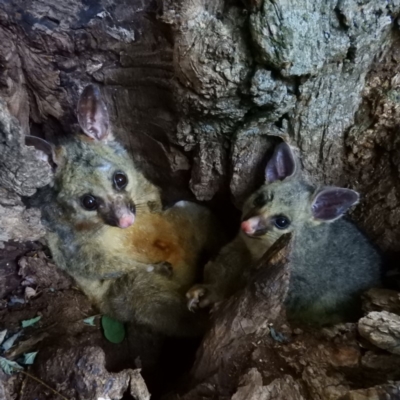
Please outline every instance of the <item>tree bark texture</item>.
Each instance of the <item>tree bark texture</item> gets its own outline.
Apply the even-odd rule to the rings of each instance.
[[[5,103],[0,100],[0,171],[0,247],[4,246],[4,242],[11,240],[37,240],[45,234],[40,221],[40,214],[39,210],[25,208],[20,196],[29,196],[35,193],[36,189],[51,182],[51,171],[48,162],[38,159],[35,149],[26,147],[24,143],[24,136],[17,120],[11,116]]]
[[[288,237],[282,237],[255,266],[248,287],[213,309],[213,324],[203,341],[197,353],[196,361],[191,371],[190,378],[179,394],[172,395],[165,400],[193,400],[204,399],[259,400],[280,399],[303,400],[397,399],[400,392],[399,323],[399,316],[385,310],[397,308],[399,304],[398,292],[374,288],[365,295],[365,309],[368,314],[357,323],[338,324],[333,327],[320,329],[298,328],[291,327],[286,318],[283,304],[291,275],[286,263],[290,255],[290,242]]]
[[[125,143],[148,176],[163,187],[167,198],[195,197],[200,200],[209,200],[221,194],[230,195],[237,207],[262,180],[265,161],[278,136],[283,138],[299,149],[305,171],[318,183],[349,185],[362,193],[363,199],[354,216],[383,250],[399,250],[399,162],[396,129],[399,121],[398,26],[396,18],[400,8],[399,0],[381,1],[340,0],[331,2],[322,1],[258,0],[245,1],[199,0],[132,1],[118,0],[53,2],[49,0],[32,1],[18,0],[0,4],[1,68],[0,93],[12,115],[19,120],[23,132],[39,134],[51,140],[76,131],[75,105],[80,91],[87,82],[96,82],[101,85],[108,104],[115,133]]]
[[[396,20],[399,9],[399,2],[353,1],[249,1],[244,4],[224,1],[173,1],[165,3],[163,19],[174,27],[174,64],[178,82],[178,104],[183,112],[177,126],[178,142],[194,153],[191,181],[191,189],[199,199],[209,199],[228,185],[237,206],[261,181],[265,158],[272,144],[271,137],[281,137],[299,149],[304,169],[317,183],[349,185],[363,194],[363,201],[354,216],[383,249],[399,250],[398,199],[398,150],[394,132],[399,121],[398,92],[398,26]]]
[[[349,186],[361,192],[362,200],[352,215],[377,245],[386,252],[400,252],[400,143],[397,133],[400,121],[400,40],[398,19],[400,0],[82,0],[7,0],[0,2],[0,154],[0,243],[10,240],[36,240],[44,234],[36,210],[26,209],[21,199],[52,180],[50,168],[23,144],[23,134],[32,133],[54,142],[77,131],[75,108],[80,92],[89,81],[100,85],[109,109],[114,133],[128,148],[144,173],[163,189],[166,201],[193,198],[225,206],[231,201],[239,208],[245,199],[262,181],[265,163],[275,144],[283,138],[298,150],[305,174],[317,184]],[[270,258],[270,267],[261,264],[254,283],[214,311],[214,325],[200,348],[189,385],[182,393],[184,399],[214,398],[251,399],[332,399],[397,398],[399,391],[399,296],[395,291],[369,291],[365,298],[365,317],[357,324],[349,324],[319,332],[291,331],[282,306],[288,278],[284,247]]]

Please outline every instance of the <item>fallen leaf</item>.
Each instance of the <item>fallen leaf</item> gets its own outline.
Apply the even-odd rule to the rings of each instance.
[[[2,344],[4,340],[7,333],[7,329],[6,329],[0,332],[0,344]]]
[[[6,352],[5,357],[9,358],[10,359],[15,359],[15,358],[20,356],[25,353],[31,352],[34,347],[40,342],[49,336],[49,334],[45,332],[42,332],[41,334],[31,337],[28,339],[24,341],[20,342],[15,346],[13,346],[13,348]]]
[[[0,357],[0,366],[5,373],[9,375],[16,369],[24,369],[18,363],[14,362],[2,357]]]
[[[2,344],[2,348],[6,351],[10,349],[13,345],[15,341],[20,335],[22,332],[23,331],[19,331],[8,339]]]
[[[10,305],[12,306],[16,304],[25,304],[25,300],[23,298],[16,296],[11,296],[9,302]]]
[[[28,286],[28,287],[25,288],[25,297],[26,299],[30,299],[32,297],[36,296],[36,290]]]
[[[104,332],[106,339],[113,343],[118,343],[122,342],[125,336],[125,328],[123,324],[124,323],[122,323],[104,315],[105,316],[102,316],[101,322]]]
[[[273,327],[270,327],[270,332],[272,339],[278,342],[282,343],[287,342],[287,338],[281,333],[276,331]]]
[[[37,316],[37,317],[27,320],[22,321],[22,327],[25,328],[33,325],[41,319],[41,316]]]
[[[24,359],[22,363],[26,365],[31,365],[33,364],[35,359],[38,352],[30,352],[32,353],[28,353],[24,354]]]
[[[84,323],[91,326],[95,326],[95,325],[94,321],[96,316],[92,316],[90,317],[89,317],[83,320]]]

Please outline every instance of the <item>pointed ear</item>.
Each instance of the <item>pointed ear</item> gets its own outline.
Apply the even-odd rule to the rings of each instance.
[[[292,176],[295,172],[296,166],[295,159],[292,151],[289,145],[284,142],[276,146],[276,147],[274,152],[266,167],[265,172],[265,178],[268,183],[272,183],[278,180],[283,180],[288,177]]]
[[[40,152],[40,158],[43,160],[48,162],[54,170],[55,168],[60,166],[62,163],[63,156],[62,152],[53,145],[41,138],[29,135],[25,135],[25,145],[28,146],[33,147]]]
[[[93,85],[86,86],[81,95],[78,103],[77,114],[79,124],[85,134],[93,139],[100,141],[106,141],[112,137],[109,131],[109,115],[105,104],[101,96],[99,88]]]
[[[347,212],[350,207],[358,203],[359,199],[359,194],[354,190],[336,187],[332,187],[321,190],[315,197],[311,205],[311,209],[313,217],[319,220],[330,222],[340,218],[343,214]]]

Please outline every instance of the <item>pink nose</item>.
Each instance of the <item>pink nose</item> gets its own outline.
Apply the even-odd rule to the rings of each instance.
[[[123,228],[127,228],[133,224],[135,219],[135,215],[133,214],[125,214],[127,215],[123,215],[118,221],[118,227]]]
[[[255,233],[257,229],[260,219],[259,217],[253,217],[249,219],[242,222],[241,224],[241,228],[243,232],[250,235]]]

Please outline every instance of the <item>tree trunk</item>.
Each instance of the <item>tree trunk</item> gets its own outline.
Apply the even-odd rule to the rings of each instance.
[[[398,310],[400,299],[398,292],[380,289],[368,291],[364,310],[369,313],[356,324],[349,323],[319,330],[293,328],[287,321],[283,304],[287,291],[291,273],[287,266],[287,261],[290,250],[290,239],[285,235],[278,240],[254,267],[252,277],[246,288],[217,307],[213,312],[213,324],[198,350],[195,363],[191,371],[190,379],[181,389],[179,395],[171,395],[165,400],[230,399],[234,400],[283,399],[350,400],[382,398],[396,400],[400,394],[400,317],[392,312],[381,310]]]
[[[162,188],[166,203],[184,198],[207,201],[228,220],[236,217],[231,201],[237,208],[262,181],[265,163],[275,144],[283,138],[298,150],[306,175],[318,184],[349,186],[359,191],[363,197],[352,216],[380,248],[389,255],[400,252],[400,142],[396,131],[400,122],[400,69],[399,0],[157,0],[109,0],[91,1],[16,0],[0,2],[0,99],[0,152],[0,242],[38,240],[43,234],[37,210],[26,209],[20,197],[29,196],[52,179],[50,169],[23,145],[23,134],[34,134],[54,142],[77,131],[75,108],[79,93],[89,81],[100,85],[110,111],[114,133],[127,147],[146,175]],[[292,332],[281,306],[288,276],[285,272],[285,250],[281,250],[269,260],[273,267],[260,267],[257,277],[261,289],[255,283],[221,306],[213,317],[214,324],[198,351],[190,382],[182,391],[184,399],[212,398],[253,399],[358,399],[376,396],[399,396],[399,385],[388,381],[400,380],[398,352],[389,352],[399,346],[398,294],[379,291],[366,297],[366,311],[372,312],[359,322],[320,332]],[[386,324],[387,336],[373,334]],[[398,368],[388,369],[389,362]]]

